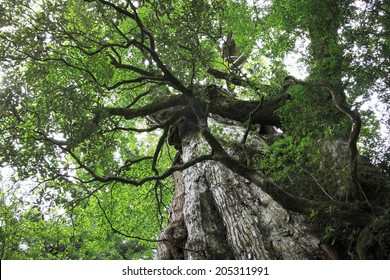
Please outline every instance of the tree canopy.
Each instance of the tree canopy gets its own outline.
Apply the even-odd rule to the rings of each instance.
[[[284,207],[313,219],[317,216],[331,216],[356,226],[367,225],[388,208],[388,201],[379,193],[388,193],[389,175],[389,54],[389,3],[383,0],[369,1],[305,0],[298,1],[194,0],[187,1],[144,0],[132,1],[76,0],[0,1],[0,57],[2,74],[0,114],[1,147],[0,161],[4,171],[1,193],[1,255],[2,259],[54,258],[91,259],[152,258],[158,234],[166,223],[173,194],[173,173],[207,160],[215,160],[254,183],[261,183],[263,190]],[[260,157],[240,163],[226,152],[229,147],[238,144],[220,128],[207,121],[211,116],[240,123],[246,128],[246,136],[271,128],[280,131],[270,136],[267,149]],[[198,131],[209,145],[185,164],[179,160],[181,150],[179,137],[186,130]],[[328,169],[324,161],[333,151],[322,148],[330,143],[336,147],[347,142],[347,164],[339,170]],[[384,179],[372,188],[358,172],[363,163],[379,169]],[[310,177],[318,193],[300,187],[303,182],[285,182],[292,174]],[[293,53],[300,58],[295,63],[304,69],[304,75],[299,76],[299,68],[289,69],[285,65]],[[327,178],[320,182],[315,180],[321,176]],[[238,146],[245,147],[243,139]]]

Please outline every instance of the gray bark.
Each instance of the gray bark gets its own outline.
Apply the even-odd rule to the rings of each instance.
[[[321,257],[318,246],[319,241],[314,235],[310,234],[305,224],[304,217],[288,212],[261,190],[261,186],[257,186],[237,175],[218,162],[208,161],[196,165],[182,172],[182,177],[185,188],[184,218],[188,233],[188,237],[185,247],[192,250],[185,252],[186,259],[310,259]],[[193,134],[183,149],[182,159],[184,163],[194,157],[204,144]]]
[[[181,172],[181,182],[184,187],[183,206],[182,210],[187,236],[183,247],[185,259],[315,259],[322,258],[322,254],[319,248],[319,240],[310,232],[310,228],[305,222],[305,217],[287,211],[261,190],[261,186],[255,185],[244,178],[236,174],[220,163],[215,161],[206,161],[197,164]],[[204,140],[198,135],[197,131],[193,130],[182,135],[182,151],[181,160],[185,163],[198,156],[201,151],[206,152],[208,147]],[[231,134],[231,141],[239,141],[244,132],[241,127],[224,125],[222,134]],[[248,145],[261,150],[262,140],[253,138],[248,140]],[[237,149],[231,148],[229,152],[237,158],[241,156]]]
[[[169,216],[168,225],[160,235],[158,240],[163,240],[158,243],[157,254],[156,258],[161,260],[176,259],[184,259],[184,244],[187,237],[187,232],[184,221],[183,209],[185,189],[181,176],[180,172],[174,172],[173,176],[175,188],[173,200],[171,207],[170,218]]]

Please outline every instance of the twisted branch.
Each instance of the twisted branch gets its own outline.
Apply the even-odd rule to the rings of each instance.
[[[351,175],[352,183],[354,188],[355,194],[359,196],[359,194],[363,195],[366,200],[368,200],[364,193],[360,184],[358,177],[358,168],[357,170],[358,156],[357,142],[361,129],[361,118],[358,112],[351,109],[349,105],[345,101],[341,99],[341,94],[332,84],[324,82],[312,83],[305,82],[296,78],[292,76],[288,76],[288,79],[293,82],[288,85],[298,84],[307,87],[312,87],[323,88],[327,89],[330,93],[337,109],[351,119],[352,123],[351,130],[348,143],[350,154],[350,159]]]

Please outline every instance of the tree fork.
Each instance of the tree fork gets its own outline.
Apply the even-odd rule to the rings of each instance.
[[[254,170],[242,164],[230,156],[209,130],[207,123],[207,119],[201,108],[197,102],[192,102],[191,106],[198,120],[200,131],[210,145],[214,152],[213,159],[219,161],[236,173],[246,178],[260,187],[276,201],[287,209],[298,213],[310,215],[313,211],[317,211],[320,216],[324,218],[333,218],[344,220],[360,226],[365,226],[371,223],[375,217],[370,213],[363,211],[353,209],[353,204],[333,201],[315,201],[296,196],[285,191],[270,179],[266,179]]]

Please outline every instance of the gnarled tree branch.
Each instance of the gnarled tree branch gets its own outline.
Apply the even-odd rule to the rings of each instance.
[[[242,176],[258,186],[286,209],[292,211],[302,214],[310,215],[314,211],[316,211],[320,217],[344,220],[353,224],[364,226],[372,222],[376,218],[371,213],[355,209],[353,205],[349,203],[330,201],[321,201],[311,200],[301,197],[299,197],[284,190],[269,178],[265,178],[254,170],[242,164],[230,156],[210,131],[207,124],[207,119],[198,102],[195,101],[190,103],[194,113],[197,117],[200,130],[204,137],[211,147],[214,153],[213,160],[217,160],[226,166],[234,172]]]
[[[361,119],[359,113],[351,109],[349,105],[341,98],[341,94],[334,88],[332,84],[319,82],[317,83],[311,83],[305,82],[296,78],[292,76],[289,76],[289,79],[295,83],[307,87],[314,87],[323,88],[327,89],[330,93],[337,109],[351,119],[352,123],[351,130],[348,143],[350,152],[350,157],[351,177],[354,188],[355,195],[359,196],[360,195],[364,196],[366,200],[367,199],[361,187],[358,177],[357,162],[358,164],[358,154],[357,143],[358,139],[361,129]]]

